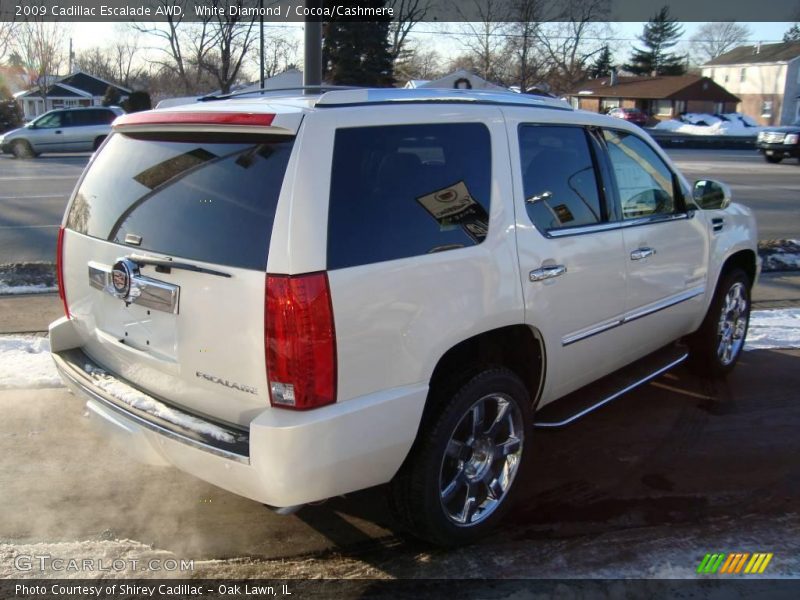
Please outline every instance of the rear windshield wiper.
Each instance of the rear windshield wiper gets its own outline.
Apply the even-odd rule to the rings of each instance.
[[[190,263],[176,262],[171,260],[155,258],[134,254],[125,257],[141,266],[148,265],[156,267],[156,271],[160,273],[170,273],[172,269],[185,270],[228,278],[232,277],[231,274],[202,267]]]

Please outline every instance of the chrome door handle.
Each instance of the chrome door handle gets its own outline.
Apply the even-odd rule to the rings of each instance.
[[[641,260],[649,257],[656,254],[656,250],[652,248],[648,247],[643,247],[632,251],[630,256],[632,260]]]
[[[568,271],[565,265],[553,265],[539,268],[530,272],[529,276],[530,282],[535,282],[553,278],[563,275]]]

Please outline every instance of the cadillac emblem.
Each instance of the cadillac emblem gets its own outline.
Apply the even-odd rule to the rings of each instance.
[[[111,272],[111,283],[114,295],[123,300],[127,300],[130,295],[132,278],[138,270],[138,266],[133,262],[127,259],[120,259],[114,265]]]

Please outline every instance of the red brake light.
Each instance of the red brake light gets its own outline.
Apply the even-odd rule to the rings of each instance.
[[[267,275],[266,290],[265,347],[271,406],[302,410],[315,408],[335,402],[337,370],[336,361],[336,342],[329,283],[325,272],[297,276]]]
[[[69,318],[71,317],[68,306],[65,292],[63,272],[63,250],[64,228],[60,226],[58,233],[56,259],[56,272],[59,296],[62,302],[65,314]]]
[[[118,117],[114,122],[114,126],[157,125],[172,125],[179,124],[202,125],[266,126],[272,125],[275,114],[255,113],[188,111],[148,111],[128,114]]]

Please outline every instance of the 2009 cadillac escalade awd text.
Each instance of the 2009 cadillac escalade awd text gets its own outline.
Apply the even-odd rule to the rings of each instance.
[[[95,422],[145,462],[176,467],[228,490],[274,507],[289,508],[384,483],[398,518],[419,535],[442,545],[470,542],[496,523],[514,499],[530,460],[534,427],[562,426],[686,359],[711,377],[727,374],[742,351],[749,318],[750,292],[759,272],[754,218],[747,208],[731,203],[727,186],[707,179],[691,186],[645,133],[622,120],[571,109],[560,101],[480,91],[350,89],[291,95],[251,94],[119,117],[108,139],[90,161],[70,201],[59,236],[58,271],[65,316],[49,326],[52,352],[65,383],[85,400]]]

